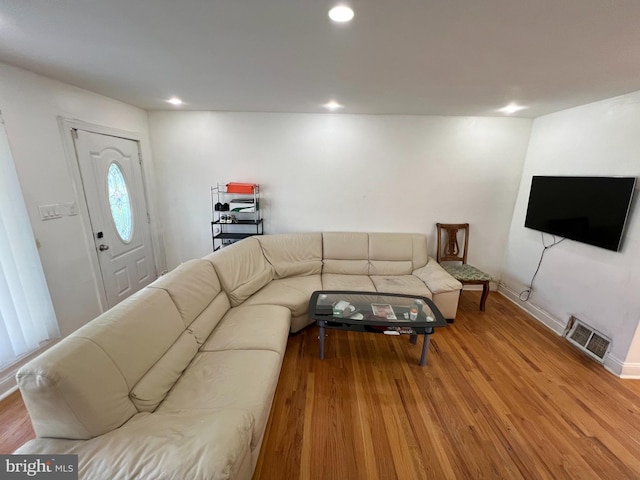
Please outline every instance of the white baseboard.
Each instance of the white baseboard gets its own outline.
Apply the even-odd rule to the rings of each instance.
[[[620,377],[624,368],[624,362],[608,353],[605,359],[604,366],[608,371]]]
[[[610,372],[623,379],[640,379],[640,363],[627,363],[609,354],[605,360],[604,367]]]
[[[17,385],[15,375],[20,366],[16,365],[13,365],[8,368],[0,372],[1,377],[0,378],[0,401],[12,393],[17,389]]]
[[[17,384],[15,384],[15,379],[13,383],[14,383],[13,388],[8,385],[5,387],[11,387],[9,389],[3,388],[6,386],[1,387],[0,388],[2,388],[2,394],[0,394],[0,401],[1,401],[16,391],[18,388]]]
[[[463,290],[476,291],[482,291],[483,289],[482,285],[478,285],[473,284],[469,285],[463,285]],[[489,284],[489,290],[492,292],[498,291],[500,284],[494,281],[490,281]]]
[[[498,292],[524,310],[559,336],[563,336],[565,331],[566,325],[542,309],[531,303],[520,300],[518,293],[512,290],[504,284],[499,284]]]
[[[559,336],[564,336],[566,325],[545,311],[533,304],[520,300],[518,293],[512,290],[504,284],[500,284],[498,292],[528,313]],[[621,378],[628,379],[640,379],[640,363],[627,363],[607,353],[603,366],[606,370],[615,375]]]

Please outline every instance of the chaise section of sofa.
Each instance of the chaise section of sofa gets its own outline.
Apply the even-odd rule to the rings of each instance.
[[[272,305],[259,310],[247,306],[232,307],[211,262],[192,259],[91,322],[21,369],[17,379],[38,438],[22,446],[16,453],[75,453],[79,455],[80,474],[84,478],[247,478],[252,477],[278,378],[290,325],[290,311],[284,307]],[[262,332],[254,326],[261,318],[266,321]]]

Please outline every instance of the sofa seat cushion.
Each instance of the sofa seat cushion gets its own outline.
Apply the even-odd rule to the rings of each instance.
[[[307,314],[296,317],[292,315],[291,322],[291,330],[290,328],[291,333],[295,333],[312,324],[315,323],[315,320],[309,318]]]
[[[356,291],[375,292],[377,291],[375,286],[368,275],[351,275],[326,273],[322,275],[322,290],[345,290]]]
[[[226,350],[214,352],[199,352],[190,365],[158,408],[156,412],[166,412],[180,410],[192,410],[238,408],[250,412],[255,421],[251,445],[252,449],[257,445],[266,426],[273,397],[277,384],[282,358],[278,353],[268,350]]]
[[[462,289],[462,284],[448,273],[444,269],[434,258],[429,257],[428,262],[425,266],[414,271],[413,274],[423,281],[434,295],[445,292],[458,291]]]
[[[262,305],[267,304],[276,305],[280,305],[288,308],[293,316],[299,316],[303,315],[307,312],[309,299],[311,295],[314,291],[323,289],[320,275],[307,275],[305,276],[298,276],[274,280],[246,300],[242,305]]]
[[[291,323],[291,312],[285,307],[273,305],[255,305],[247,306],[243,305],[231,309],[222,320],[209,338],[201,348],[200,351],[245,350],[270,350],[283,355],[285,350]]]
[[[428,298],[432,298],[432,294],[423,282],[417,277],[413,275],[396,275],[392,276],[369,276],[375,287],[378,292],[391,293],[395,293],[422,296]]]
[[[26,454],[78,454],[80,478],[101,480],[164,479],[226,479],[235,478],[250,454],[250,444],[254,422],[251,413],[233,408],[220,411],[209,410],[161,413],[139,413],[121,427],[101,436],[85,441],[39,438],[24,445],[15,453]]]

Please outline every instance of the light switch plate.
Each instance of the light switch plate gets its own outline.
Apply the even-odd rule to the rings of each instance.
[[[42,220],[48,220],[60,218],[62,217],[61,207],[60,204],[51,204],[49,205],[43,205],[39,206],[39,210],[40,214]]]

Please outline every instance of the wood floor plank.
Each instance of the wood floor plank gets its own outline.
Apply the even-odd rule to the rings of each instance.
[[[21,396],[19,391],[15,391],[0,402],[0,454],[10,454],[27,441],[35,437],[33,429]]]

